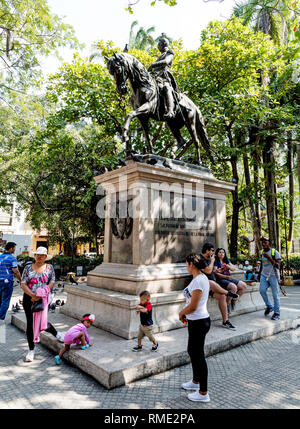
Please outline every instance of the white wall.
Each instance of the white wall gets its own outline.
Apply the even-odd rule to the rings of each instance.
[[[3,240],[5,240],[8,242],[15,242],[16,244],[16,249],[15,256],[19,256],[22,252],[26,250],[26,245],[27,247],[27,251],[30,251],[31,241],[31,235],[11,234],[3,234]]]
[[[16,205],[12,200],[13,206],[12,221],[12,225],[6,225],[0,224],[0,230],[2,233],[2,239],[8,241],[14,242],[17,244],[16,249],[16,255],[18,255],[25,251],[27,245],[27,250],[30,251],[32,233],[32,229],[30,227],[25,221],[25,216],[26,216],[24,211],[20,211],[20,214],[17,214]]]

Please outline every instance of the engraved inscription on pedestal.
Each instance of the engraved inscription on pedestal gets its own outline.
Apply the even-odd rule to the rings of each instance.
[[[192,252],[201,252],[202,245],[207,241],[212,242],[215,246],[216,242],[215,207],[214,199],[204,198],[198,206],[204,207],[202,213],[197,220],[195,217],[191,218],[184,217],[176,218],[173,211],[170,218],[164,218],[161,210],[160,215],[154,222],[155,263],[176,262],[174,263],[184,262],[187,255]],[[192,206],[194,210],[196,206],[196,197],[189,197],[192,198]],[[171,199],[170,206],[172,211],[173,199]]]

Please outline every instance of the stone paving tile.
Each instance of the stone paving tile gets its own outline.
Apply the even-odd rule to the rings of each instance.
[[[241,346],[208,358],[210,403],[205,404],[193,403],[187,399],[187,394],[180,385],[191,378],[191,366],[187,365],[134,382],[109,391],[103,387],[92,378],[65,361],[59,368],[53,364],[53,353],[37,344],[36,358],[33,363],[23,362],[28,348],[25,335],[7,322],[6,327],[6,344],[0,344],[0,409],[132,409],[221,409],[254,409],[258,408],[269,409],[300,409],[300,377],[299,364],[300,342],[300,329],[285,332]]]

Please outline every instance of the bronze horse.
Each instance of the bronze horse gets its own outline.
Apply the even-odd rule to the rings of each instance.
[[[126,145],[127,154],[130,152],[128,132],[131,119],[138,118],[144,131],[145,136],[149,153],[153,153],[152,146],[149,134],[149,127],[148,123],[150,118],[159,121],[165,121],[177,142],[178,148],[182,148],[186,143],[181,134],[180,130],[185,125],[189,132],[192,140],[187,144],[189,145],[192,141],[196,147],[198,161],[200,162],[200,157],[199,142],[201,142],[211,161],[214,163],[207,134],[201,113],[198,107],[183,93],[174,93],[176,104],[174,117],[164,120],[164,104],[163,95],[159,93],[158,86],[154,79],[144,66],[134,57],[126,53],[118,53],[113,55],[110,59],[106,57],[108,70],[115,80],[116,88],[120,95],[124,95],[128,92],[126,83],[128,79],[132,89],[132,95],[130,100],[134,110],[127,117],[124,124],[122,137]]]

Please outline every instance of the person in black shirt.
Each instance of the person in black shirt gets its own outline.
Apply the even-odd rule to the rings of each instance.
[[[138,345],[131,350],[136,351],[142,351],[142,340],[144,336],[147,336],[153,343],[152,351],[156,351],[158,348],[158,343],[155,339],[152,332],[153,331],[152,308],[150,301],[150,295],[148,291],[144,291],[140,293],[140,303],[136,307],[138,313],[140,313],[140,325],[138,335]]]
[[[235,327],[231,323],[228,318],[228,309],[226,300],[227,296],[235,299],[239,297],[238,295],[230,291],[224,289],[216,283],[216,279],[213,271],[215,259],[214,250],[214,245],[211,243],[206,243],[203,245],[201,257],[205,262],[207,266],[201,271],[208,277],[210,286],[210,296],[218,300],[219,307],[222,317],[223,321],[222,325],[223,327],[231,330],[235,330]]]

